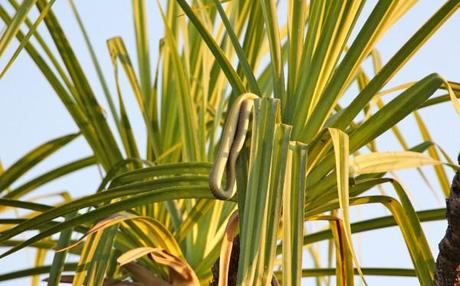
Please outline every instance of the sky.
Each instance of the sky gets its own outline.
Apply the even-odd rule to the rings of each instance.
[[[8,72],[0,81],[0,159],[4,166],[8,167],[29,150],[50,139],[78,131],[76,126],[47,82],[26,53],[22,53]],[[106,40],[115,36],[122,36],[134,61],[135,45],[130,1],[124,0],[75,1],[87,28],[111,90],[115,93],[112,67],[106,45]],[[460,81],[459,69],[460,65],[458,31],[460,24],[460,13],[456,12],[444,25],[406,65],[386,87],[390,87],[419,79],[435,71],[448,80]],[[355,235],[361,266],[411,267],[410,258],[398,228],[392,228]],[[445,1],[422,0],[381,39],[377,47],[385,64],[397,50]],[[460,137],[456,131],[460,129],[460,121],[450,103],[439,106],[427,108],[420,112],[434,139],[452,158],[456,158],[460,148]],[[89,79],[94,82],[93,87],[99,100],[105,105],[105,101],[89,56],[67,0],[60,0],[54,5],[54,9],[71,43],[76,49],[77,55]],[[66,191],[76,198],[94,192],[100,180],[100,174],[94,166],[39,188],[30,197]],[[26,174],[16,185],[26,181],[54,167],[91,154],[90,150],[83,139],[79,138]],[[398,172],[417,209],[441,208],[444,203],[442,198],[434,196],[413,170]],[[158,40],[164,33],[156,1],[148,1],[148,7],[152,64],[157,60]],[[0,274],[33,265],[34,251],[21,251],[0,261]],[[444,234],[446,222],[435,222],[423,224],[433,253],[437,256],[437,244]],[[366,277],[367,285],[418,285],[418,280],[411,278]],[[127,109],[132,117],[135,135],[141,143],[145,137],[142,120],[138,113],[135,101],[127,97]],[[403,121],[400,125],[411,147],[422,141],[412,117]],[[362,219],[389,214],[378,204],[353,210],[353,219]],[[401,150],[390,134],[385,134],[378,145],[381,151]],[[0,282],[0,286],[25,285],[29,280],[15,280],[8,282]],[[1,69],[5,65],[5,61],[13,52],[18,43],[14,43],[0,61]],[[439,189],[431,168],[424,168],[435,188]],[[368,14],[375,1],[368,1],[363,12]],[[305,265],[310,265],[310,256],[304,255]],[[8,7],[7,0],[0,0],[0,5]],[[311,280],[306,279],[303,285],[313,285]],[[48,200],[58,200],[56,196]],[[0,23],[0,32],[4,27]],[[122,89],[127,83],[122,82]]]

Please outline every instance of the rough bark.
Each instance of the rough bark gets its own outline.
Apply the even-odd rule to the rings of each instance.
[[[439,244],[439,254],[436,263],[436,268],[434,285],[439,286],[460,286],[460,171],[457,171],[452,183],[450,196],[446,201],[446,213],[448,224],[445,236],[444,237]],[[460,163],[460,155],[459,157],[459,165]]]

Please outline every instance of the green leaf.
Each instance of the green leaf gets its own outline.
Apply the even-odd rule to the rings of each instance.
[[[146,13],[146,4],[145,0],[132,0],[133,14],[134,23],[136,39],[137,56],[138,60],[138,65],[140,80],[140,84],[143,96],[145,102],[150,102],[152,84],[151,83],[149,46],[148,29],[148,21]]]
[[[265,22],[266,32],[267,30],[270,46],[270,50],[272,70],[273,76],[274,94],[275,98],[280,99],[283,106],[286,102],[286,93],[285,88],[283,67],[281,51],[281,42],[279,32],[278,22],[276,10],[276,4],[275,0],[260,0],[261,5]]]
[[[417,108],[441,86],[442,81],[437,74],[432,74],[427,76],[402,93],[387,104],[358,127],[350,132],[350,152],[354,152],[379,136],[389,129]],[[317,168],[310,174],[309,183],[315,183],[333,167],[334,161],[332,154],[328,154]]]
[[[202,159],[202,155],[199,153],[197,133],[198,133],[198,120],[196,116],[195,105],[190,94],[190,88],[188,80],[187,72],[182,62],[178,53],[177,44],[173,37],[173,33],[168,25],[168,22],[159,2],[158,3],[167,34],[166,32],[165,42],[170,53],[177,82],[177,86],[180,94],[178,102],[179,104],[179,108],[178,112],[179,116],[180,127],[182,138],[183,154],[185,157],[185,161],[194,161]]]
[[[26,35],[21,41],[20,45],[16,49],[14,53],[8,61],[4,68],[2,70],[0,74],[0,79],[3,77],[9,68],[13,63],[23,49],[30,38],[36,31],[39,25],[45,17],[53,4],[57,0],[50,0],[47,5],[40,13],[40,14],[34,23],[30,28],[28,33]],[[12,28],[16,19],[13,19],[13,21],[4,34],[0,40],[0,58],[9,42],[15,35],[11,36],[11,31],[7,31]],[[27,11],[25,15],[21,15],[23,12],[24,6],[30,5],[30,1],[24,1],[17,11],[15,18],[19,16],[25,18],[18,21],[22,21],[27,20]],[[5,40],[5,42],[2,41]]]
[[[314,134],[321,128],[333,107],[344,91],[347,86],[347,81],[352,78],[360,64],[365,58],[369,50],[376,39],[376,35],[381,27],[388,20],[388,15],[396,5],[394,1],[378,1],[370,16],[369,16],[339,65],[333,74],[329,84],[327,85],[314,109],[312,109],[312,113],[307,123],[300,128],[304,128],[301,137],[309,142]],[[339,127],[344,128],[343,125]],[[334,41],[332,44],[335,45]]]
[[[235,33],[227,16],[225,13],[219,0],[213,0],[219,14],[224,24],[229,37],[235,50],[239,60],[239,64],[241,65],[243,73],[248,81],[248,86],[249,84],[250,91],[256,94],[261,94],[261,92],[256,79],[244,51],[239,43],[238,37]]]
[[[121,159],[121,154],[116,142],[106,120],[102,109],[97,101],[86,75],[83,70],[60,24],[53,11],[49,11],[44,20],[51,37],[55,44],[75,87],[76,93],[76,101],[88,116],[89,122],[94,128],[96,141],[100,144],[98,149],[100,158],[105,160],[100,163],[107,169]],[[37,0],[37,8],[41,11],[47,7],[47,0]]]
[[[58,252],[54,255],[51,267],[49,274],[48,282],[47,286],[53,286],[58,285],[62,274],[65,268],[65,263],[67,252]],[[61,232],[57,245],[58,249],[62,248],[70,242],[72,233],[72,229],[68,229]],[[67,216],[66,215],[66,219],[70,219],[77,214],[71,214]]]
[[[186,217],[180,224],[174,235],[177,241],[182,241],[194,225],[196,225],[199,221],[201,219],[210,211],[213,206],[212,202],[207,200],[199,200],[193,207]]]
[[[283,260],[282,264],[283,274],[283,280],[286,285],[293,285],[300,286],[301,280],[303,245],[302,241],[304,226],[304,194],[306,174],[307,153],[306,149],[307,145],[297,142],[291,143],[288,155],[286,175],[285,183],[283,193]]]
[[[55,226],[48,228],[40,233],[12,248],[0,255],[1,258],[11,254],[31,244],[67,228],[74,227],[86,223],[101,219],[117,212],[126,210],[143,204],[177,199],[196,198],[211,198],[212,196],[207,187],[202,185],[203,186],[185,187],[175,187],[159,189],[157,192],[151,192],[144,194],[133,196],[128,199],[105,206],[89,212]],[[34,220],[33,218],[29,221],[21,224],[9,231],[3,232],[0,241],[3,241],[17,233],[18,233],[18,229],[28,229],[23,225]],[[45,215],[50,216],[47,212]]]
[[[237,284],[252,285],[261,279],[255,276],[260,245],[264,245],[266,241],[261,241],[262,235],[266,230],[262,228],[263,224],[266,205],[267,196],[269,188],[269,177],[271,166],[271,160],[264,160],[264,158],[271,158],[275,136],[275,127],[276,119],[279,118],[279,101],[275,99],[263,98],[255,100],[254,111],[254,117],[252,131],[251,145],[248,182],[244,199],[243,214],[240,218],[240,258],[239,256]]]
[[[351,229],[352,233],[356,233],[375,230],[388,227],[397,226],[394,216],[385,216],[372,219],[356,222],[351,224]],[[439,209],[436,209],[420,211],[416,212],[418,219],[419,217],[420,222],[425,222],[443,220],[446,218],[446,210],[443,208]],[[304,245],[309,244],[330,238],[333,236],[331,230],[325,230],[305,235],[303,241]]]
[[[211,34],[207,30],[196,15],[192,9],[185,0],[177,0],[177,2],[181,7],[190,20],[192,22],[211,51],[225,74],[236,94],[242,94],[246,92],[246,90],[240,78],[231,65],[229,61],[222,50],[218,45]]]
[[[29,152],[17,161],[0,175],[0,191],[2,191],[9,186],[17,179],[36,165],[68,143],[80,135],[77,133],[60,137],[47,142],[41,145]]]
[[[39,187],[61,177],[87,167],[96,164],[96,160],[94,156],[90,156],[79,160],[74,161],[51,170],[27,182],[4,194],[3,198],[16,199],[25,195]]]
[[[338,129],[329,128],[329,130],[333,143],[335,158],[337,181],[337,185],[339,205],[342,212],[344,232],[345,237],[344,238],[345,244],[354,261],[357,268],[360,272],[362,278],[363,278],[357,258],[355,253],[351,236],[350,218],[349,211],[349,139],[346,133]],[[342,273],[344,280],[342,280],[342,285],[354,285],[354,275],[350,271],[346,273]],[[347,270],[350,270],[348,266]]]
[[[382,68],[380,72],[369,83],[365,88],[349,105],[342,114],[337,117],[333,126],[337,128],[343,128],[349,124],[364,107],[369,101],[396,73],[435,32],[458,8],[460,4],[460,1],[457,0],[448,1],[420,28],[398,51]]]
[[[367,268],[362,268],[364,275],[369,276],[382,276],[411,277],[415,277],[415,272],[413,269],[397,268],[371,268],[365,267]],[[336,269],[326,268],[319,268],[315,269],[302,269],[302,277],[331,276],[336,273]],[[355,275],[360,275],[357,269],[354,270]]]
[[[95,69],[100,83],[105,97],[109,106],[112,116],[118,129],[120,129],[119,124],[120,126],[120,121],[113,101],[111,95],[109,88],[103,73],[102,68],[99,62],[96,54],[87,31],[81,18],[77,8],[75,7],[74,0],[70,0],[69,4],[74,15],[76,19],[78,25],[84,38],[85,42],[91,57],[91,59]]]
[[[439,165],[434,165],[434,169],[440,185],[445,197],[447,197],[450,191],[450,186],[444,167]],[[433,141],[421,117],[417,111],[414,114],[414,115],[421,134],[424,141],[429,142]],[[434,146],[430,146],[427,150],[429,155],[435,160],[440,161],[440,158]]]
[[[21,5],[12,18],[10,23],[2,33],[0,39],[0,58],[6,50],[11,41],[13,40],[19,30],[21,25],[25,21],[30,10],[35,4],[38,0],[25,0]]]
[[[21,278],[29,277],[33,275],[43,274],[47,274],[51,271],[52,265],[47,265],[49,266],[45,266],[30,268],[22,269],[20,270],[7,273],[0,275],[0,281],[6,281]],[[64,271],[72,271],[76,269],[77,267],[77,263],[68,263],[64,265]]]
[[[4,205],[22,205],[26,208],[31,208],[37,205],[38,211],[49,210],[7,231],[3,232],[0,238],[1,242],[16,235],[24,231],[33,226],[37,226],[59,217],[80,209],[92,206],[96,206],[101,203],[126,196],[136,194],[149,193],[147,192],[155,193],[162,190],[163,187],[180,186],[177,188],[185,188],[188,186],[203,184],[207,182],[207,176],[202,177],[198,176],[187,177],[173,176],[176,178],[163,178],[157,180],[124,185],[113,188],[109,191],[98,193],[84,197],[51,209],[47,206],[24,202],[9,200],[3,200]],[[176,172],[182,173],[181,168],[171,168],[173,166],[166,166],[170,168],[160,168],[158,174],[167,171],[173,174]],[[150,170],[152,174],[156,174]]]
[[[270,185],[264,217],[265,217],[263,229],[267,229],[262,234],[261,241],[265,241],[262,247],[258,263],[258,273],[262,273],[261,285],[266,285],[272,281],[272,271],[266,271],[266,269],[273,269],[275,263],[277,239],[280,228],[280,222],[283,199],[283,193],[286,177],[286,170],[292,167],[287,167],[287,163],[289,155],[289,140],[292,128],[287,125],[280,124],[276,126],[274,144],[274,148],[272,156],[272,164],[270,176]]]

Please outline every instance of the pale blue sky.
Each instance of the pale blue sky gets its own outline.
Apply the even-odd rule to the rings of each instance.
[[[5,77],[0,82],[0,158],[5,167],[9,166],[22,155],[39,144],[56,137],[77,131],[76,127],[58,99],[26,53],[22,53]],[[135,49],[130,0],[75,0],[76,4],[88,30],[103,68],[111,90],[115,91],[112,69],[105,41],[113,36],[122,36],[134,60]],[[394,80],[389,83],[388,87],[419,79],[433,72],[437,72],[447,79],[460,82],[460,64],[458,35],[460,24],[460,12],[457,12],[410,61]],[[398,229],[392,228],[357,235],[362,266],[411,267],[410,259]],[[445,1],[421,0],[379,43],[378,48],[385,63],[408,38]],[[456,131],[460,129],[459,120],[449,103],[421,111],[435,141],[440,144],[454,159],[460,150],[460,137]],[[73,46],[87,74],[100,101],[105,105],[105,101],[80,33],[66,0],[60,0],[55,4],[54,8]],[[96,168],[90,168],[42,187],[34,192],[32,196],[66,190],[76,197],[94,192],[100,178]],[[53,167],[91,153],[83,139],[79,139],[28,173],[19,182],[23,182]],[[417,209],[440,207],[443,200],[436,200],[414,171],[404,171],[399,174],[415,202]],[[156,61],[158,40],[162,33],[162,26],[155,1],[148,1],[152,58],[152,62]],[[0,273],[6,273],[33,263],[34,255],[32,251],[22,251],[0,261]],[[437,244],[444,233],[445,223],[429,223],[424,225],[431,246],[437,255]],[[126,96],[128,109],[133,121],[135,135],[139,138],[145,138],[142,120],[139,115],[133,98]],[[417,279],[369,277],[367,281],[369,285],[418,285]],[[411,146],[420,143],[421,139],[415,127],[413,118],[408,118],[401,125]],[[366,206],[353,213],[355,218],[387,215],[381,206]],[[389,136],[384,136],[379,147],[383,150],[399,150],[397,143]],[[26,281],[17,280],[0,284],[0,286],[25,285]],[[376,1],[369,1],[364,11],[368,11]],[[429,176],[434,181],[434,175],[430,168],[425,168]],[[9,56],[13,51],[16,43],[9,48]],[[0,5],[8,5],[6,0],[0,0]],[[0,67],[4,66],[5,60],[1,59]],[[312,285],[309,279],[304,285]],[[306,265],[310,258],[305,255]]]

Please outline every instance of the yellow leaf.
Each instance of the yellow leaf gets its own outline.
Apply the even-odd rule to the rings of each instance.
[[[165,250],[159,248],[145,247],[140,247],[129,251],[120,256],[117,260],[120,264],[130,267],[134,264],[131,264],[132,261],[145,255],[149,255],[154,261],[160,264],[168,267],[169,271],[169,285],[174,286],[194,286],[201,285],[195,273],[190,266],[186,261],[176,256],[171,254]],[[146,285],[150,285],[152,284],[147,284],[143,283]],[[127,269],[131,272],[129,268]]]
[[[355,156],[354,159],[350,160],[350,170],[353,175],[375,173],[381,173],[399,170],[403,169],[414,168],[429,165],[436,165],[441,164],[441,162],[421,153],[409,151],[403,151],[399,152],[377,152]]]

